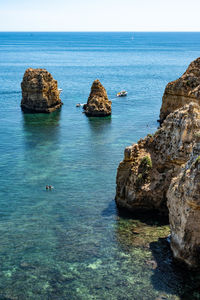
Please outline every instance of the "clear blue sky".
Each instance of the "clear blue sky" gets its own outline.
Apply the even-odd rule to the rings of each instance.
[[[97,0],[19,0],[0,0],[0,31],[200,31],[200,0]]]

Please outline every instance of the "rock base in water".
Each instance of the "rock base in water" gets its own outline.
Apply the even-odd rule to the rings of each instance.
[[[190,103],[168,115],[161,127],[154,135],[149,135],[137,143],[125,149],[124,160],[119,164],[117,175],[116,202],[118,206],[134,211],[140,209],[147,210],[156,209],[163,213],[169,214],[169,218],[171,231],[171,247],[174,257],[184,262],[189,266],[193,268],[200,267],[200,106],[195,103]]]
[[[95,80],[92,85],[90,94],[88,99],[87,104],[84,105],[83,108],[85,110],[85,114],[89,117],[101,117],[110,116],[111,114],[111,106],[112,102],[108,99],[107,93],[105,89],[99,80]]]

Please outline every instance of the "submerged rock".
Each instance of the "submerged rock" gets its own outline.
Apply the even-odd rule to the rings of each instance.
[[[43,69],[36,69],[28,68],[25,72],[21,85],[22,91],[22,97],[21,106],[22,110],[26,112],[45,113],[49,113],[54,111],[62,106],[62,103],[60,99],[60,93],[57,86],[57,82],[47,70]]]
[[[83,108],[85,110],[85,114],[88,116],[98,117],[102,117],[111,115],[111,106],[112,102],[108,99],[107,93],[105,89],[99,80],[95,80],[92,85],[90,94],[88,99],[87,104],[84,105]]]
[[[160,112],[160,122],[162,123],[167,116],[168,114],[185,105],[185,104],[189,104],[190,102],[194,102],[198,104],[200,104],[200,58],[198,58],[192,62],[189,66],[185,73],[178,79],[167,84],[163,97],[162,102],[162,106]]]

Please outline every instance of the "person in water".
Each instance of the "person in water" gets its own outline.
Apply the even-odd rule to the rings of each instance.
[[[51,185],[46,185],[46,190],[52,190],[54,187]]]

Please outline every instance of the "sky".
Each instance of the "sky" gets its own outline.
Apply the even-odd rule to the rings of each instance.
[[[19,0],[0,0],[0,31],[132,31],[200,31],[200,19],[199,15],[200,9],[200,0],[97,0]]]

